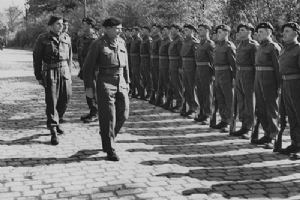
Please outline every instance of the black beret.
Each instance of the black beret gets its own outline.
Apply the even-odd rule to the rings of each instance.
[[[166,25],[162,27],[164,28],[162,29],[167,28],[165,29],[170,29],[171,27]]]
[[[237,26],[237,31],[238,33],[241,28],[246,28],[246,29],[251,31],[254,32],[254,26],[250,23],[242,23]]]
[[[68,23],[70,21],[68,19],[64,18],[63,19],[63,23]]]
[[[64,18],[57,16],[51,16],[48,22],[48,26],[51,26],[52,25],[59,20],[62,20]]]
[[[140,31],[140,27],[136,26],[135,25],[132,29],[132,30],[139,31]]]
[[[181,27],[179,25],[175,24],[171,24],[171,26],[169,27],[174,28],[178,30],[181,30]]]
[[[282,31],[283,31],[285,27],[289,27],[290,28],[299,34],[300,34],[300,27],[297,23],[293,22],[289,22],[285,24],[282,26]]]
[[[258,29],[263,28],[270,29],[273,33],[274,29],[273,26],[268,22],[265,22],[258,24],[255,30],[257,33]]]
[[[226,31],[230,32],[231,30],[231,29],[228,25],[222,24],[220,26],[219,24],[216,28],[216,32],[220,29],[224,31]]]
[[[208,24],[202,23],[203,24],[199,24],[198,26],[199,27],[197,28],[202,27],[208,30],[211,30],[211,28]]]
[[[113,17],[105,19],[102,25],[104,27],[110,27],[117,26],[121,24],[122,24],[121,20],[117,18]]]
[[[96,25],[96,21],[94,19],[89,17],[86,17],[82,19],[82,22],[86,22],[85,23],[94,27]]]
[[[191,24],[184,24],[183,28],[187,28],[196,32],[198,32],[196,28],[194,28],[196,27]]]
[[[146,30],[151,31],[149,27],[147,26],[143,26],[140,28],[144,29],[148,29]]]
[[[159,24],[152,24],[152,27],[156,27],[160,29],[160,31],[163,27]]]

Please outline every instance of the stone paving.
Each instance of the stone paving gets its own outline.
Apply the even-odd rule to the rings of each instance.
[[[60,144],[52,147],[49,142],[50,136],[45,124],[45,109],[43,88],[37,84],[32,74],[31,52],[26,51],[6,49],[0,53],[0,161],[0,200],[12,199],[17,200],[76,199],[81,200],[90,199],[121,199],[128,200],[135,199],[142,200],[151,199],[162,200],[195,199],[300,199],[300,161],[291,161],[286,157],[249,144],[249,141],[230,137],[225,133],[220,133],[212,130],[207,126],[200,125],[178,115],[153,106],[141,100],[131,99],[131,107],[130,117],[118,138],[117,150],[121,160],[117,162],[110,162],[105,160],[105,155],[101,150],[101,142],[99,134],[98,123],[86,124],[81,123],[79,119],[81,115],[87,111],[83,93],[82,83],[75,75],[77,70],[74,70],[73,85],[73,96],[66,115],[67,123],[63,125],[67,133],[60,137]],[[284,147],[290,142],[286,132],[284,139]]]

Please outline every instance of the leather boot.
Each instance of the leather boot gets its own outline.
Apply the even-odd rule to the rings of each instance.
[[[50,129],[51,137],[51,145],[58,145],[59,143],[57,136],[57,133],[55,129],[53,128],[55,127],[51,127]]]

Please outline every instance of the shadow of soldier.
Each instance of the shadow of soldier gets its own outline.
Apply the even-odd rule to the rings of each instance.
[[[98,161],[105,160],[107,156],[99,157],[92,157],[90,156],[96,155],[102,150],[100,149],[97,149],[93,150],[81,150],[77,152],[77,153],[66,158],[58,158],[54,157],[42,158],[10,158],[0,159],[0,167],[9,167],[7,166],[16,167],[32,167],[46,165],[61,164],[76,163],[84,161]]]
[[[45,136],[49,137],[51,135],[49,134],[35,134],[35,135],[24,137],[18,139],[6,141],[2,140],[0,140],[0,145],[25,145],[38,144],[42,144],[51,145],[50,141],[45,142],[43,141],[35,140],[41,137]]]

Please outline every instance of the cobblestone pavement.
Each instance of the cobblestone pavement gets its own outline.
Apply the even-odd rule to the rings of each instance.
[[[31,52],[18,50],[5,50],[0,52],[0,160],[0,200],[63,199],[122,199],[126,200],[137,199],[143,200],[148,199],[166,200],[193,199],[300,199],[300,161],[289,161],[286,156],[275,154],[268,150],[250,145],[248,141],[230,137],[226,134],[213,131],[207,127],[195,123],[190,119],[185,119],[176,114],[161,109],[139,100],[131,99],[131,107],[130,117],[118,138],[118,145],[117,150],[121,158],[121,162],[110,162],[105,160],[105,155],[101,150],[98,123],[86,124],[81,123],[79,119],[81,115],[87,111],[83,93],[82,83],[75,75],[73,81],[73,96],[66,115],[67,123],[63,125],[67,133],[60,137],[60,144],[52,147],[49,142],[50,135],[45,125],[45,110],[43,89],[37,83],[32,75]],[[289,137],[285,134],[285,146],[289,141]]]

